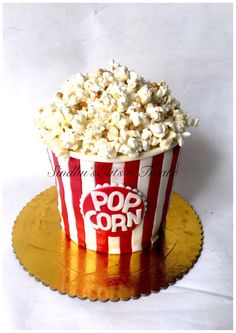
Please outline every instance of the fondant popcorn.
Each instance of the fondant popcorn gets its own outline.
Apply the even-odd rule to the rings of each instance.
[[[69,156],[71,152],[76,152],[100,156],[104,158],[114,158],[121,155],[132,157],[138,157],[140,153],[158,147],[164,150],[168,150],[176,144],[182,145],[184,138],[191,134],[186,129],[198,126],[198,119],[193,118],[181,108],[180,103],[172,96],[169,88],[165,82],[149,82],[134,72],[112,60],[109,64],[109,70],[100,69],[90,74],[83,75],[79,73],[71,76],[65,81],[60,90],[55,95],[48,106],[40,108],[37,116],[36,123],[45,145],[59,155]]]

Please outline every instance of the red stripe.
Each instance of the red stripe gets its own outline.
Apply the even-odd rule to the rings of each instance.
[[[153,157],[152,164],[152,170],[151,172],[149,185],[147,197],[147,210],[146,214],[144,218],[143,232],[142,241],[142,246],[143,248],[151,245],[151,238],[154,221],[155,212],[156,208],[157,200],[159,189],[161,177],[162,167],[163,163],[164,153],[163,153]]]
[[[110,184],[110,175],[112,167],[112,163],[106,163],[96,162],[94,167],[95,169],[95,184],[98,185],[98,184],[102,185],[106,183]],[[100,252],[108,252],[109,248],[108,247],[108,236],[106,237],[103,236],[105,235],[100,234],[99,231],[96,231],[96,235],[97,251]]]
[[[125,162],[124,169],[124,184],[125,186],[129,186],[133,188],[137,188],[138,179],[139,175],[139,169],[140,161],[139,160],[135,161]],[[126,252],[132,252],[132,231],[124,236],[120,237],[120,251],[121,253]]]
[[[71,175],[70,178],[70,184],[72,196],[72,202],[76,221],[77,235],[78,239],[78,243],[79,245],[84,247],[86,246],[85,237],[85,233],[84,222],[80,209],[80,200],[82,193],[82,182],[80,172],[80,161],[81,160],[70,157],[68,167],[69,165],[69,171]]]
[[[163,223],[166,217],[167,211],[168,211],[169,201],[172,189],[175,173],[175,172],[177,168],[177,163],[180,150],[180,146],[175,146],[173,149],[173,153],[170,171],[169,177],[166,190],[165,200],[162,213],[161,223]]]
[[[65,193],[62,180],[61,175],[56,175],[57,178],[59,186],[59,194],[61,202],[62,216],[63,221],[65,230],[67,236],[70,237],[70,233],[68,220],[68,216],[67,209],[65,201]],[[53,160],[55,168],[59,173],[60,169],[60,168],[58,160],[54,153],[52,151]]]
[[[173,190],[176,178],[176,175],[178,171],[179,163],[180,156],[181,152],[181,147],[179,146],[178,145],[179,149],[177,159],[175,170],[174,177],[173,176],[172,187],[171,192],[172,194],[172,190]],[[170,200],[171,198],[169,198],[167,209],[167,213],[168,213],[170,202]],[[171,193],[170,196],[171,197]]]
[[[96,162],[95,165],[95,182],[97,186],[99,184],[102,185],[106,183],[110,184],[110,175],[112,167],[112,163],[106,163]]]

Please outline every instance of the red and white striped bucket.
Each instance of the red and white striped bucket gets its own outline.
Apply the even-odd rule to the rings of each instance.
[[[58,206],[61,218],[61,224],[68,237],[81,246],[96,251],[115,254],[139,251],[152,245],[157,239],[160,226],[165,221],[174,179],[177,169],[180,149],[178,145],[167,151],[163,152],[158,148],[142,154],[137,158],[119,157],[113,160],[102,160],[95,156],[83,156],[75,153],[67,159],[62,158],[49,151],[49,157],[56,175],[56,183],[58,194]]]

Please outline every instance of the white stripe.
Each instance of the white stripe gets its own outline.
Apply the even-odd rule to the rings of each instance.
[[[124,167],[125,163],[113,163],[112,166],[111,172],[110,183],[120,184],[124,184]],[[108,237],[108,252],[111,253],[120,253],[120,238],[119,236],[117,237]]]
[[[117,254],[120,253],[120,237],[112,237],[108,236],[108,247],[109,253]]]
[[[61,219],[60,223],[63,230],[65,231],[64,222],[63,223],[62,208],[60,194],[60,190],[58,181],[57,176],[55,176],[55,180],[57,191],[57,196],[58,208]],[[53,156],[51,150],[48,149],[48,153],[49,159],[53,168],[54,168],[53,173],[55,169],[55,166]]]
[[[148,193],[150,178],[150,174],[152,163],[153,158],[151,157],[146,159],[140,160],[139,173],[138,182],[137,186],[138,190],[142,192],[146,199]],[[143,229],[143,225],[144,217],[142,221],[132,232],[132,251],[138,251],[142,250],[142,241]]]
[[[125,183],[124,182],[124,167],[125,163],[113,163],[112,165],[111,174],[110,183],[121,184]]]
[[[95,186],[95,178],[93,174],[94,170],[95,163],[91,161],[88,161],[80,160],[81,182],[82,180],[82,194],[85,195],[94,190]],[[96,230],[89,224],[85,223],[84,225],[85,237],[85,242],[88,247],[96,251]],[[87,172],[87,174],[84,173]]]
[[[158,231],[160,226],[162,215],[163,208],[166,194],[166,190],[168,182],[169,177],[169,173],[168,176],[163,175],[164,170],[165,171],[169,171],[171,166],[172,158],[173,154],[173,150],[170,150],[166,152],[165,151],[164,156],[162,170],[162,174],[160,182],[159,190],[157,198],[157,202],[156,207],[154,220],[152,232],[152,243],[153,243],[157,240],[158,236]]]
[[[63,176],[61,177],[64,189],[66,208],[67,208],[68,220],[70,232],[70,237],[74,242],[78,244],[78,240],[76,224],[76,219],[73,205],[73,201],[71,189],[70,178],[69,176]],[[58,159],[62,171],[68,173],[69,171],[69,159],[65,160],[66,159]]]

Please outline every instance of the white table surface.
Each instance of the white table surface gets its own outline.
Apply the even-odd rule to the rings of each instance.
[[[4,70],[5,104],[3,127],[4,155],[4,216],[3,220],[4,298],[4,320],[6,327],[16,329],[232,329],[232,4],[149,4],[145,5],[77,4],[6,4],[4,8]],[[15,218],[22,207],[38,193],[54,183],[47,175],[49,165],[45,151],[35,132],[33,117],[35,110],[49,99],[66,77],[75,72],[91,71],[105,66],[111,57],[128,66],[150,80],[166,80],[169,84],[173,94],[192,115],[200,118],[199,128],[192,130],[193,135],[186,140],[183,150],[175,190],[193,205],[201,217],[205,235],[203,252],[197,264],[181,281],[157,294],[126,302],[108,303],[84,301],[62,296],[37,282],[24,271],[14,256],[11,246],[11,231]]]

